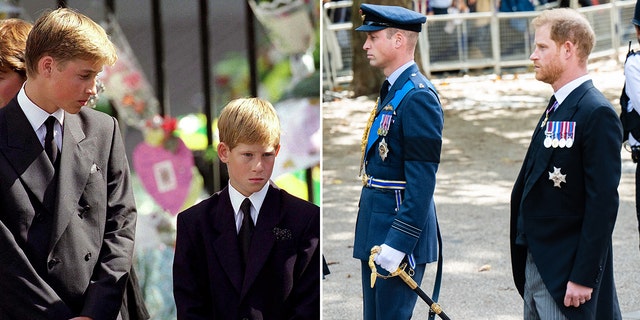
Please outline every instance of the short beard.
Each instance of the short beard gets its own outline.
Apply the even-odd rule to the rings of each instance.
[[[563,71],[561,65],[555,61],[550,64],[540,69],[535,75],[537,80],[553,85],[560,77]]]

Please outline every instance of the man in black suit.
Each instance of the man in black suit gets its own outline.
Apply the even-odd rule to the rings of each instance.
[[[320,253],[319,244],[320,216],[318,206],[293,196],[269,182],[280,144],[280,127],[277,114],[269,102],[256,98],[234,99],[223,109],[218,122],[219,135],[218,156],[228,167],[229,185],[205,200],[180,213],[177,220],[177,235],[173,271],[174,295],[179,319],[320,319]]]
[[[91,95],[96,94],[96,77],[105,65],[112,65],[117,59],[116,50],[103,29],[89,18],[68,8],[46,12],[37,20],[27,40],[25,55],[27,81],[16,97],[0,110],[0,232],[0,319],[116,319],[122,306],[123,296],[131,268],[136,217],[136,212],[124,147],[116,119],[103,113],[83,107]]]
[[[611,104],[594,86],[587,72],[587,60],[595,42],[594,32],[585,17],[571,9],[544,10],[532,23],[535,30],[535,49],[530,58],[533,62],[537,80],[550,84],[554,91],[554,96],[534,131],[530,146],[512,192],[511,203],[511,260],[516,287],[524,299],[524,319],[621,319],[613,276],[612,235],[618,211],[619,199],[617,191],[621,173],[621,152],[622,131],[619,119]]]

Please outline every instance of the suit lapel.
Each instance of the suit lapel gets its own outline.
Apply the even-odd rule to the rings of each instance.
[[[537,148],[537,150],[532,149],[533,161],[531,169],[525,180],[525,185],[523,193],[523,198],[525,197],[542,174],[545,174],[545,172],[555,148],[546,148],[543,146],[544,134],[538,132],[546,129],[537,127],[532,140],[530,148]],[[578,102],[591,86],[593,86],[591,81],[587,81],[571,92],[554,113],[549,116],[549,121],[570,121],[574,116],[578,109]]]
[[[220,193],[219,201],[216,208],[212,208],[207,214],[211,215],[209,220],[214,231],[213,249],[224,271],[239,294],[241,292],[243,280],[241,256],[237,236],[237,231],[235,223],[234,212],[229,196],[228,187],[225,187]]]
[[[281,195],[280,190],[273,186],[269,186],[267,195],[261,208],[254,233],[252,238],[248,256],[249,256],[245,273],[241,296],[245,295],[253,283],[264,266],[270,254],[272,248],[275,242],[275,236],[273,230],[281,219],[282,215],[281,208]]]
[[[56,210],[56,215],[54,215],[54,227],[50,244],[50,248],[53,248],[67,226],[72,216],[77,210],[77,205],[85,187],[90,174],[91,167],[94,163],[94,158],[97,151],[94,143],[92,139],[87,139],[82,129],[79,116],[74,114],[65,113],[62,146],[62,150],[59,161],[59,167]]]
[[[0,141],[0,149],[21,179],[24,184],[35,196],[39,201],[49,207],[45,201],[45,196],[47,188],[51,183],[54,177],[54,169],[37,137],[24,113],[18,104],[16,99],[13,99],[5,108],[1,122],[0,134],[4,137]]]

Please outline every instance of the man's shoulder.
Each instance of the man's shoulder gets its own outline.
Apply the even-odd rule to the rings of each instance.
[[[319,207],[315,204],[309,201],[300,198],[293,195],[282,189],[273,188],[279,192],[282,198],[283,207],[289,211],[295,211],[309,215],[319,214]]]
[[[624,65],[625,72],[627,72],[630,70],[636,71],[640,69],[640,50],[637,51],[631,52],[630,53],[629,55],[628,55]]]
[[[76,114],[72,114],[66,113],[65,117],[73,118],[76,117],[83,127],[100,128],[113,128],[117,120],[112,116],[103,112],[92,109],[93,108],[84,107]]]
[[[207,198],[195,204],[184,210],[178,214],[178,219],[183,220],[189,220],[189,221],[201,219],[205,215],[210,212],[217,212],[214,209],[219,203],[222,194],[224,189],[213,194]]]

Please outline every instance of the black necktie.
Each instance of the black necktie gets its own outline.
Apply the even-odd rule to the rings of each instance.
[[[380,102],[384,101],[388,93],[390,84],[388,80],[385,80],[380,90]]]
[[[247,198],[241,203],[241,211],[243,214],[242,226],[241,227],[238,235],[239,239],[240,247],[242,251],[243,262],[246,263],[248,256],[249,247],[251,239],[254,229],[254,224],[250,213],[251,201]]]
[[[57,145],[54,140],[54,125],[57,118],[50,116],[45,122],[46,131],[45,140],[45,146],[44,144],[45,152],[54,166],[57,159],[58,153],[58,149]]]

